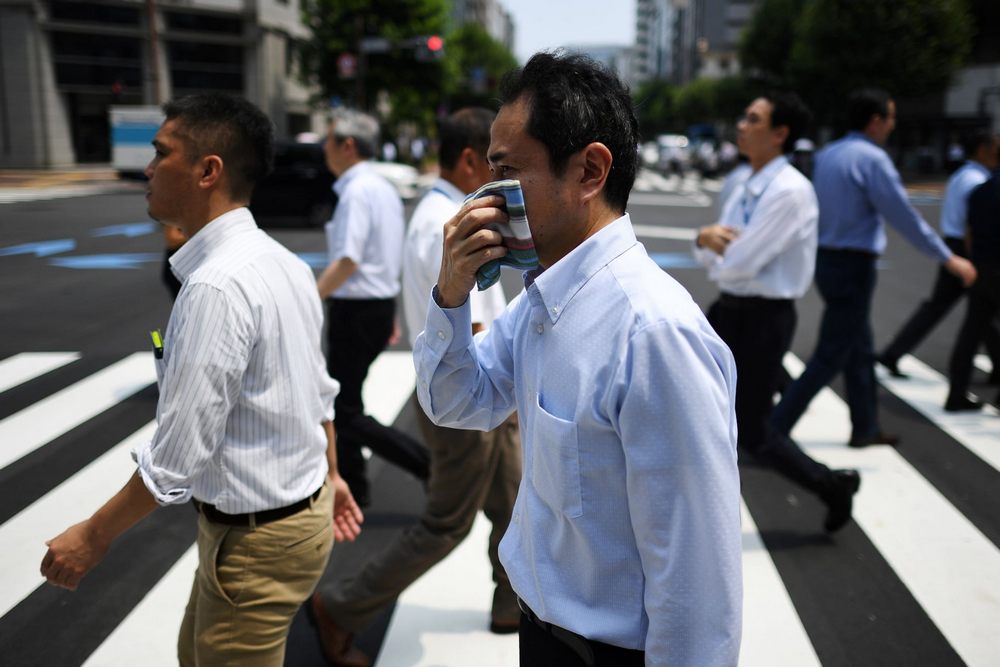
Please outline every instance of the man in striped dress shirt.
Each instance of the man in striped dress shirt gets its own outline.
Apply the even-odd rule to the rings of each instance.
[[[169,260],[182,285],[161,346],[155,348],[159,393],[156,434],[132,453],[139,467],[126,486],[92,516],[51,540],[40,571],[53,584],[74,590],[83,576],[100,561],[115,538],[160,505],[193,501],[199,511],[198,538],[199,563],[178,641],[179,664],[282,665],[290,621],[322,576],[334,538],[354,539],[362,517],[337,469],[332,419],[338,385],[326,373],[321,349],[322,311],[309,267],[258,229],[246,206],[254,185],[269,170],[273,143],[271,121],[247,101],[215,93],[179,99],[164,106],[166,120],[154,139],[155,156],[147,167],[149,216],[180,227],[190,240]]]

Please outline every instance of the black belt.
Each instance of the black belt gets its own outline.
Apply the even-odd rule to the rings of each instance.
[[[287,506],[256,512],[240,514],[229,514],[221,512],[213,505],[193,499],[193,503],[197,511],[204,515],[206,519],[214,523],[240,527],[251,527],[283,519],[307,508],[318,498],[322,490],[322,485],[314,493],[300,501]]]
[[[793,299],[779,298],[773,298],[757,296],[741,296],[722,292],[719,296],[719,302],[725,305],[738,306],[785,306],[793,303]]]
[[[528,620],[567,646],[580,657],[584,664],[590,667],[594,666],[596,662],[594,651],[590,641],[583,636],[540,619],[521,598],[517,596],[517,605]]]

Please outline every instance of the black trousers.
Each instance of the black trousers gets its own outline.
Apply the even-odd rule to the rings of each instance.
[[[922,302],[880,356],[889,362],[895,362],[915,348],[967,292],[961,280],[941,266],[930,297]],[[994,368],[1000,369],[1000,334],[995,323],[986,329],[982,339],[993,362]],[[964,240],[953,238],[944,238],[945,242],[954,253],[962,257],[967,257]]]
[[[643,667],[645,663],[645,655],[643,651],[623,648],[600,642],[579,638],[590,648],[590,654],[585,657],[567,643],[534,622],[522,613],[519,628],[519,663],[521,667]]]
[[[991,330],[995,331],[997,317],[1000,312],[1000,265],[991,265],[977,264],[976,268],[979,275],[976,282],[970,289],[966,315],[954,346],[949,367],[950,382],[949,399],[964,399],[971,380],[974,356],[980,344]],[[993,372],[997,371],[996,365]]]
[[[372,363],[386,347],[393,330],[395,307],[395,299],[328,299],[327,304],[327,366],[329,374],[341,384],[340,392],[335,400],[338,468],[358,502],[363,502],[371,495],[361,448],[366,445],[374,452],[423,480],[428,478],[430,461],[427,449],[405,433],[381,424],[363,412],[362,387]]]
[[[770,425],[770,415],[773,408],[773,399],[782,375],[782,360],[789,348],[798,321],[793,301],[747,297],[739,297],[723,294],[708,310],[708,320],[733,353],[737,368],[736,411],[739,432],[738,447],[743,454],[750,454],[754,460],[773,469],[794,482],[822,497],[829,490],[832,479],[831,469],[807,456],[793,440]]]

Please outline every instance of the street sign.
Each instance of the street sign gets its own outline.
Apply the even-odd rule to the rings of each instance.
[[[341,79],[354,79],[357,73],[357,59],[353,53],[345,52],[339,55],[337,59],[337,66],[338,74]]]
[[[359,49],[362,53],[381,53],[388,52],[391,48],[391,42],[387,39],[379,37],[367,37],[360,40]]]

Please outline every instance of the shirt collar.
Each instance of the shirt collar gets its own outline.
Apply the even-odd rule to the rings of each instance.
[[[779,155],[767,163],[762,169],[751,175],[745,184],[746,191],[755,198],[758,198],[784,167],[790,163],[784,155]]]
[[[543,271],[538,269],[524,273],[524,282],[527,293],[533,304],[543,306],[552,324],[556,323],[571,300],[592,277],[612,261],[637,243],[636,237],[627,213],[590,237],[554,264]]]
[[[438,178],[432,186],[432,190],[437,190],[454,202],[461,204],[464,200],[466,195],[456,186],[443,178]]]
[[[343,192],[353,180],[366,173],[370,173],[373,169],[368,160],[363,160],[346,169],[334,182],[333,189],[338,196],[342,196]]]
[[[863,132],[857,130],[853,130],[848,132],[845,138],[848,139],[862,140],[867,142],[874,146],[885,149],[873,140],[873,139]]]
[[[977,171],[988,178],[992,175],[989,169],[980,163],[974,160],[967,160],[964,165],[967,169]]]
[[[229,238],[235,234],[256,230],[257,226],[248,208],[241,207],[227,212],[212,220],[181,246],[169,259],[173,272],[182,282],[202,264],[211,254]]]

